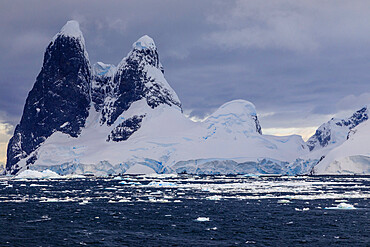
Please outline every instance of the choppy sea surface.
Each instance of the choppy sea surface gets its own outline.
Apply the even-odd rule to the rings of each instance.
[[[369,212],[370,176],[306,177],[193,176],[183,175],[181,176],[128,176],[105,178],[43,179],[0,179],[0,246],[236,246],[370,246],[370,225]]]

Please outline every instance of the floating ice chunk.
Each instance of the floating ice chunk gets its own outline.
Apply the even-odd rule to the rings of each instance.
[[[249,244],[256,244],[256,242],[254,241],[247,241],[244,243]]]
[[[215,195],[213,196],[209,196],[205,198],[208,200],[220,200],[221,198],[221,196]]]
[[[48,215],[44,215],[40,218],[42,219],[30,220],[25,222],[30,223],[34,223],[39,222],[52,220],[51,219]]]
[[[177,187],[177,184],[172,182],[165,182],[161,181],[157,182],[158,181],[153,181],[149,183],[148,186],[157,187]]]
[[[156,202],[163,203],[168,203],[171,201],[164,199],[159,199],[153,198],[149,198],[149,202],[151,202],[158,203]]]
[[[119,184],[128,185],[141,185],[141,183],[139,182],[132,182],[120,181]]]
[[[356,209],[353,205],[346,203],[343,202],[339,204],[335,207],[327,207],[324,209],[338,209],[347,210],[351,210]]]
[[[117,188],[113,187],[109,187],[105,188],[105,190],[117,190]]]
[[[209,217],[198,217],[196,220],[196,221],[201,222],[206,222],[210,220]]]
[[[87,200],[83,200],[83,201],[78,204],[80,205],[84,205],[89,203],[89,201]]]
[[[47,198],[46,200],[42,201],[39,202],[47,203],[62,202],[63,202],[65,201],[60,199],[54,198]]]
[[[295,208],[296,211],[309,211],[309,208],[302,208],[304,209]]]
[[[277,203],[285,204],[290,203],[292,202],[286,199],[281,199],[280,201],[279,199]]]
[[[121,199],[117,202],[121,203],[126,202],[130,202],[130,200],[126,199]]]
[[[114,176],[113,180],[122,180],[123,178],[119,176],[115,177]]]
[[[157,202],[164,203],[169,203],[170,201],[166,199],[157,199]]]
[[[217,227],[212,227],[214,228],[208,228],[205,230],[215,230],[213,231],[217,230]]]
[[[40,184],[30,184],[29,187],[48,187],[48,185]]]
[[[260,175],[258,174],[244,174],[241,176],[246,177],[260,177]]]
[[[41,172],[33,170],[27,170],[23,171],[15,177],[17,178],[36,179],[46,179],[61,178],[61,176],[54,172],[50,170],[45,170]]]
[[[139,182],[130,182],[127,184],[134,185],[141,185],[141,183]]]

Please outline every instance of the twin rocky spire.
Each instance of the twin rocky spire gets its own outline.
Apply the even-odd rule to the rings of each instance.
[[[49,137],[55,132],[61,132],[73,137],[78,137],[85,124],[91,107],[101,113],[101,124],[112,125],[123,111],[127,110],[133,102],[144,99],[150,107],[154,108],[161,104],[165,104],[181,108],[181,104],[176,94],[163,77],[163,70],[154,41],[147,34],[134,43],[132,51],[120,63],[117,68],[113,66],[108,67],[102,63],[98,63],[103,71],[97,74],[92,71],[86,50],[84,38],[77,21],[68,21],[60,32],[56,34],[46,49],[42,68],[31,91],[28,95],[21,120],[8,144],[6,169],[8,173],[15,174],[20,168],[17,163],[26,157],[26,167],[36,161],[37,155],[34,151]],[[157,76],[152,76],[153,72]],[[162,77],[158,77],[159,72]]]

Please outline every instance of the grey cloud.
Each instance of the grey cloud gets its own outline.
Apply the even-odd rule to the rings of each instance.
[[[25,100],[42,65],[43,53],[50,40],[69,19],[78,20],[85,37],[87,49],[92,63],[99,61],[116,64],[129,52],[132,43],[145,33],[152,36],[157,44],[167,80],[179,95],[185,111],[191,116],[201,118],[211,113],[228,100],[245,99],[254,103],[259,113],[274,113],[261,118],[262,127],[303,127],[320,125],[340,110],[356,110],[359,104],[369,100],[370,34],[370,3],[366,1],[300,1],[290,0],[268,1],[139,1],[99,1],[95,0],[69,1],[6,1],[0,0],[0,37],[0,111],[7,113],[0,120],[14,125],[19,121]]]

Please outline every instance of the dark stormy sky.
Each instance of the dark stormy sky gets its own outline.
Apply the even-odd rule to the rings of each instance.
[[[85,38],[91,63],[99,61],[116,64],[130,51],[132,43],[145,34],[151,36],[156,42],[167,80],[177,93],[183,104],[184,112],[195,119],[202,119],[228,100],[245,99],[255,104],[264,133],[285,134],[297,133],[307,137],[319,125],[334,116],[345,116],[370,101],[370,1],[282,0],[267,1],[255,0],[232,1],[200,0],[177,1],[173,0],[132,1],[94,0],[68,1],[0,0],[0,162],[4,161],[5,147],[15,125],[20,119],[27,94],[41,68],[44,51],[51,39],[69,19],[78,20]]]

